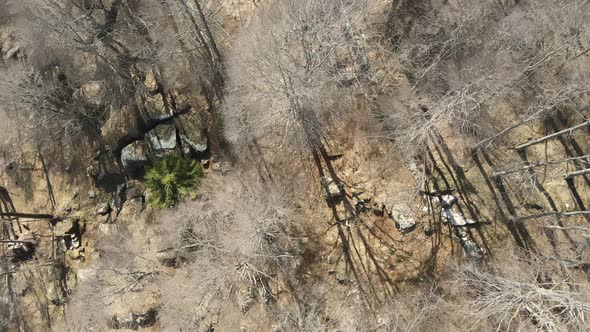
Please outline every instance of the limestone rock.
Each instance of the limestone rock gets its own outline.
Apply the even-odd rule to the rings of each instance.
[[[128,174],[133,177],[141,176],[145,172],[145,168],[149,162],[145,145],[144,141],[135,141],[122,149],[121,154],[121,162],[123,167]]]
[[[408,205],[404,204],[399,204],[393,206],[390,213],[390,217],[394,219],[397,229],[402,233],[406,233],[410,232],[415,229],[416,223],[412,215],[412,210]]]
[[[71,217],[69,217],[57,222],[53,228],[53,229],[55,236],[59,236],[62,237],[72,233],[77,225],[79,221],[79,218]]]
[[[207,127],[206,124],[206,120],[201,112],[192,111],[189,113],[181,115],[175,120],[175,124],[179,131],[182,145],[185,153],[190,153],[201,154],[205,153],[208,147],[208,138],[206,132]]]
[[[152,95],[145,96],[145,100],[144,103],[147,114],[150,120],[160,120],[168,118],[172,115],[172,110],[168,102],[162,94],[157,93],[152,96]]]
[[[78,91],[80,95],[84,98],[90,103],[97,106],[102,104],[105,96],[105,92],[104,83],[100,81],[93,81],[82,85]]]
[[[479,222],[465,217],[464,216],[449,209],[446,209],[442,211],[442,215],[443,219],[451,223],[451,225],[456,226],[476,225]]]
[[[97,186],[104,187],[108,190],[112,190],[119,183],[123,182],[125,178],[123,173],[119,166],[113,161],[115,160],[110,151],[105,149],[100,151],[99,151],[90,163],[90,165],[87,169],[87,173],[95,182]]]
[[[102,204],[98,204],[96,210],[96,214],[99,215],[103,216],[109,214],[111,211],[111,207],[109,203],[100,203]]]
[[[154,91],[158,88],[154,73],[153,72],[152,70],[149,70],[146,75],[146,77],[144,81],[144,86],[150,91]]]
[[[339,198],[343,197],[344,193],[344,188],[343,184],[335,182],[332,178],[325,176],[321,177],[321,183],[324,194],[324,198],[329,201],[332,201]]]
[[[122,145],[132,137],[143,137],[146,125],[140,111],[137,106],[133,104],[129,104],[124,106],[117,110],[110,112],[110,116],[102,127],[101,130],[101,134],[106,144],[114,149],[123,147]]]
[[[150,148],[153,152],[155,156],[159,157],[176,150],[178,146],[177,137],[177,132],[176,128],[172,125],[162,124],[149,131],[146,137],[149,144]]]

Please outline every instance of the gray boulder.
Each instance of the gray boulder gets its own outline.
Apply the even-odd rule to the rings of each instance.
[[[412,215],[412,212],[409,206],[404,204],[402,204],[393,206],[390,213],[390,217],[394,219],[396,227],[401,233],[406,233],[410,232],[415,229],[416,223]]]
[[[106,215],[111,212],[111,207],[109,203],[100,203],[102,204],[98,204],[96,210],[96,214],[99,215],[103,216]]]
[[[121,162],[123,167],[127,173],[133,177],[140,176],[144,174],[145,168],[149,162],[145,145],[144,141],[135,141],[122,149],[121,154]]]
[[[149,131],[146,137],[150,148],[153,152],[156,157],[160,157],[168,153],[173,152],[178,148],[177,136],[177,132],[176,128],[172,125],[162,124]]]
[[[337,183],[331,178],[324,175],[321,179],[321,185],[324,192],[324,198],[328,201],[332,201],[343,197],[344,193],[344,187],[342,183]]]
[[[53,228],[53,233],[54,231],[55,236],[62,237],[70,234],[74,232],[77,225],[79,221],[79,218],[75,217],[67,217],[62,220],[58,221]]]
[[[193,111],[189,113],[181,115],[175,120],[175,126],[178,128],[183,149],[183,152],[187,154],[189,153],[202,154],[206,152],[208,145],[208,138],[206,132],[207,131],[206,120],[201,112]]]

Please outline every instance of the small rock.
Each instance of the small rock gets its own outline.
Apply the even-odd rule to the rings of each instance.
[[[249,287],[242,289],[238,292],[237,297],[237,298],[238,305],[243,314],[244,313],[246,312],[254,305],[255,301],[255,293],[253,288]]]
[[[335,182],[332,178],[325,176],[321,177],[321,184],[324,191],[324,198],[328,201],[332,201],[342,197],[344,193],[344,188],[343,184]]]
[[[88,196],[91,200],[92,199],[96,198],[96,192],[94,190],[90,190],[89,192],[88,190]]]
[[[444,220],[449,222],[454,226],[460,226],[473,225],[478,224],[478,221],[476,221],[472,219],[467,218],[460,214],[452,211],[451,209],[446,209],[442,211],[442,216]]]
[[[84,97],[87,101],[96,106],[101,105],[105,94],[105,91],[103,82],[97,81],[93,81],[82,85],[79,91],[80,95]]]
[[[53,228],[53,233],[54,231],[55,236],[63,237],[69,234],[74,231],[74,229],[79,221],[79,218],[73,217],[69,217],[61,220],[56,223]]]
[[[98,205],[96,209],[96,214],[99,215],[103,216],[109,214],[111,211],[111,207],[109,203],[102,203]]]
[[[409,206],[403,204],[393,206],[390,213],[390,217],[394,219],[396,227],[402,233],[406,233],[410,232],[415,229],[416,223],[412,216],[412,212]]]
[[[144,184],[139,181],[135,180],[133,180],[127,182],[127,190],[126,195],[127,199],[141,198],[145,197],[145,191],[146,189]]]
[[[84,256],[83,251],[79,249],[75,249],[70,252],[70,257],[75,260],[80,259],[82,259]]]
[[[153,72],[152,70],[149,70],[146,75],[144,82],[145,87],[150,91],[154,91],[158,88],[154,73]]]

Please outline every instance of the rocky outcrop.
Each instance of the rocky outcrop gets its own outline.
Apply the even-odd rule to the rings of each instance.
[[[83,97],[86,101],[95,106],[99,106],[104,103],[105,93],[104,82],[98,81],[94,81],[85,84],[80,87],[76,94],[80,97]]]
[[[203,155],[208,150],[208,140],[206,130],[205,120],[202,113],[190,113],[179,116],[174,122],[179,131],[183,152],[186,154],[190,154]]]
[[[146,131],[146,124],[142,117],[139,109],[134,105],[125,105],[120,109],[111,113],[111,115],[104,124],[101,129],[101,135],[105,143],[112,148],[114,154],[117,155],[121,149],[136,140],[143,139],[144,134]]]
[[[122,149],[121,154],[121,163],[126,172],[133,178],[139,177],[143,175],[146,167],[149,163],[146,146],[144,141],[135,141]]]
[[[125,179],[123,171],[115,161],[116,160],[109,149],[100,149],[95,155],[87,169],[87,175],[92,178],[97,186],[109,191],[114,190],[119,183],[124,183]]]
[[[328,202],[332,202],[341,198],[344,196],[344,187],[342,183],[337,183],[331,178],[324,175],[321,179],[321,184],[323,191],[324,197]]]
[[[408,205],[404,204],[393,205],[389,215],[395,222],[396,228],[402,233],[406,233],[410,232],[416,228],[416,223],[411,209]]]
[[[173,125],[166,124],[162,124],[149,131],[146,137],[149,148],[151,153],[156,157],[161,157],[169,153],[177,152],[179,146],[177,138],[178,138],[176,127]]]

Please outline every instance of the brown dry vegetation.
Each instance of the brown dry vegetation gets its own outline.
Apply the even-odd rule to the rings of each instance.
[[[98,331],[123,329],[161,331],[590,331],[590,212],[590,83],[590,3],[586,0],[483,0],[353,0],[29,0],[0,2],[0,125],[3,135],[0,146],[0,216],[2,220],[0,271],[0,331]],[[180,154],[203,162],[206,176],[172,209],[156,210],[148,204],[152,190],[144,186],[142,172],[165,154]],[[449,197],[454,194],[453,222],[443,216]],[[14,249],[22,243],[33,248],[25,252]],[[173,134],[154,138],[163,127]],[[473,220],[475,224],[453,225],[458,220]],[[411,220],[414,228],[395,227]],[[142,170],[132,173],[129,162]]]

